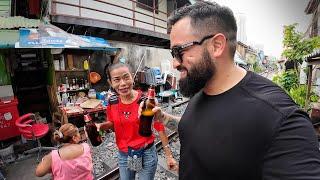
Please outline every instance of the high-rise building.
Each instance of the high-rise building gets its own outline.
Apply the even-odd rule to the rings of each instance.
[[[247,42],[246,27],[246,18],[245,14],[243,14],[239,13],[241,14],[236,14],[236,20],[238,29],[237,34],[237,40],[242,42],[245,43]]]

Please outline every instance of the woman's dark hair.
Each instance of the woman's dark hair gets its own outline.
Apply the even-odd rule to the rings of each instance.
[[[121,63],[114,63],[116,64],[112,64],[107,67],[106,70],[107,79],[111,81],[111,77],[110,72],[115,69],[117,69],[121,67],[127,67],[129,69],[130,73],[132,73],[132,69],[130,65],[129,64]]]
[[[229,45],[230,53],[231,57],[233,57],[236,50],[237,40],[236,38],[237,34],[237,26],[235,18],[233,13],[230,8],[224,6],[220,6],[220,5],[214,2],[199,1],[192,5],[185,6],[175,11],[174,14],[169,17],[168,22],[168,28],[170,32],[172,26],[180,20],[187,17],[191,18],[191,24],[194,30],[194,33],[201,38],[205,36],[212,35],[212,34],[221,33],[225,35],[227,39]]]
[[[79,132],[78,128],[74,125],[70,123],[68,123],[63,125],[58,129],[60,130],[56,130],[53,134],[53,140],[59,143],[71,143],[73,136],[77,135]]]

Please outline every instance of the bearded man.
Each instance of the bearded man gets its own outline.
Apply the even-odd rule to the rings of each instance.
[[[297,179],[301,180],[320,179],[320,156],[316,135],[309,118],[282,89],[267,79],[256,74],[245,70],[235,65],[233,59],[236,49],[237,42],[236,38],[237,30],[236,21],[232,12],[228,7],[221,6],[215,3],[202,1],[189,6],[184,7],[178,10],[169,19],[171,50],[174,68],[180,71],[179,89],[183,95],[191,97],[188,105],[181,119],[162,112],[159,108],[155,108],[156,118],[166,123],[172,120],[179,121],[178,131],[181,145],[179,169],[179,179],[185,180],[192,179],[206,179],[225,180],[242,179],[246,180],[271,179]]]

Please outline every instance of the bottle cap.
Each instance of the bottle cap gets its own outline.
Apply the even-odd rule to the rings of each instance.
[[[149,98],[154,98],[155,96],[155,89],[151,88],[149,88],[148,91],[148,98],[151,97]]]

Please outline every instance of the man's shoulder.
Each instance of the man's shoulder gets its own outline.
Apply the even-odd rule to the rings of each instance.
[[[271,106],[274,110],[286,115],[287,115],[298,109],[297,105],[287,93],[281,88],[270,80],[259,75],[255,73],[251,72],[251,77],[247,81],[247,82],[242,85],[241,88],[248,96],[254,98],[258,101],[267,106]],[[259,108],[261,107],[256,107]]]

